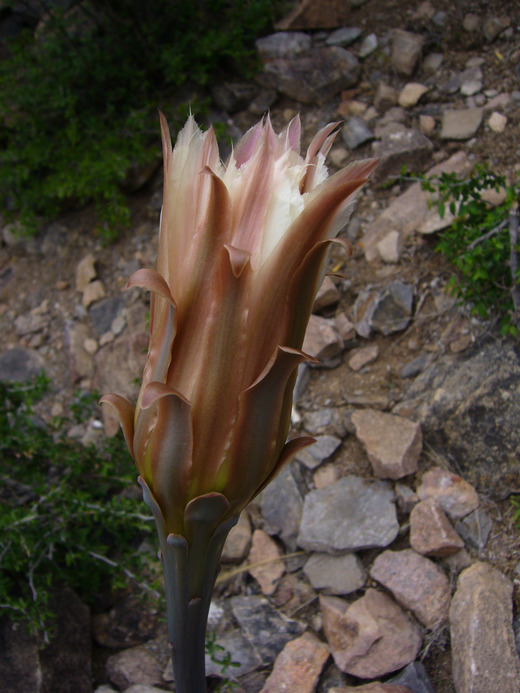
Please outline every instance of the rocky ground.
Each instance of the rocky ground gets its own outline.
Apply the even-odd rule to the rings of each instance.
[[[493,168],[510,176],[518,173],[520,104],[520,11],[516,2],[466,3],[361,0],[347,2],[305,2],[280,28],[286,30],[257,42],[265,68],[255,84],[222,83],[212,91],[232,134],[245,131],[268,107],[277,130],[300,110],[306,146],[317,128],[335,119],[345,121],[330,155],[332,170],[356,158],[377,155],[381,162],[345,233],[356,246],[351,260],[338,252],[331,257],[332,272],[319,295],[305,345],[323,364],[301,373],[292,434],[304,432],[318,438],[315,446],[301,453],[248,510],[230,537],[209,621],[218,641],[241,666],[230,671],[246,693],[286,691],[429,693],[516,692],[520,689],[520,669],[516,647],[520,646],[519,594],[520,554],[511,493],[520,491],[517,455],[520,378],[517,344],[498,339],[493,325],[476,320],[444,291],[451,269],[434,250],[443,221],[429,207],[419,185],[380,187],[402,169],[468,171],[474,162],[488,161]],[[153,265],[161,196],[159,176],[131,200],[133,227],[113,245],[105,249],[91,233],[96,221],[88,208],[49,224],[38,238],[20,242],[4,227],[0,257],[0,377],[21,379],[44,366],[56,389],[46,414],[63,414],[78,387],[135,396],[146,347],[146,295],[120,291],[134,270]],[[172,689],[163,623],[131,594],[92,615],[79,605],[66,659],[74,662],[75,674],[55,676],[52,692],[143,693]],[[18,689],[25,692],[47,690],[64,657],[31,648],[35,683]],[[71,430],[70,435],[86,442],[117,430],[117,422],[107,414]],[[208,673],[218,677],[222,669],[208,659]],[[64,604],[78,598],[62,594]]]

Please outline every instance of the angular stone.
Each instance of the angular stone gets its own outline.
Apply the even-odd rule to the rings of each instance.
[[[93,303],[105,297],[106,295],[105,289],[102,280],[96,280],[89,283],[85,288],[83,292],[82,300],[82,304],[86,309]]]
[[[387,287],[379,296],[371,316],[370,324],[373,329],[386,335],[406,329],[411,319],[413,302],[413,287],[400,281],[392,281]]]
[[[374,142],[372,146],[374,155],[379,157],[379,163],[372,176],[375,183],[386,183],[390,176],[398,175],[404,165],[410,170],[420,171],[430,164],[433,145],[431,141],[419,131],[405,128],[384,136],[380,142]]]
[[[332,432],[339,437],[345,436],[347,432],[341,412],[336,408],[328,407],[324,407],[316,411],[306,412],[303,417],[305,430],[312,436],[323,435]]]
[[[460,521],[455,524],[455,528],[457,532],[462,538],[467,546],[471,547],[475,551],[479,553],[485,548],[493,525],[493,521],[487,512],[480,507],[466,516]]]
[[[323,47],[313,49],[305,57],[298,57],[290,60],[282,59],[273,60],[264,66],[264,72],[257,78],[264,87],[275,88],[281,93],[302,103],[322,104],[357,83],[359,74],[359,64],[354,55],[341,47]]]
[[[380,82],[374,97],[374,106],[379,111],[385,111],[395,105],[397,102],[398,95],[395,88],[384,82]]]
[[[336,286],[330,276],[326,275],[320,288],[317,293],[313,308],[313,312],[318,313],[325,309],[334,307],[339,303],[341,296]]]
[[[241,513],[238,523],[233,527],[229,533],[225,543],[222,555],[222,562],[235,563],[239,563],[247,557],[250,548],[252,535],[250,522],[246,510]]]
[[[299,529],[303,504],[302,497],[291,471],[291,466],[286,466],[280,473],[262,492],[260,498],[262,515],[268,525],[267,529],[270,533],[279,535],[286,545],[292,549]]]
[[[370,55],[377,49],[378,45],[378,41],[376,33],[371,33],[364,38],[358,51],[358,55],[362,60]]]
[[[293,58],[306,53],[311,49],[311,39],[308,34],[301,32],[278,32],[255,40],[255,44],[260,57],[264,61],[282,58]]]
[[[267,533],[257,528],[253,533],[251,548],[249,555],[249,563],[248,572],[256,579],[264,595],[271,595],[275,590],[278,582],[285,571],[285,567],[281,558],[282,552],[276,543]]]
[[[283,691],[298,691],[298,693],[313,693],[324,665],[329,656],[329,647],[308,631],[298,638],[287,643],[276,659],[273,669],[260,693],[279,693]]]
[[[354,149],[374,139],[374,135],[363,119],[363,118],[355,116],[349,119],[343,127],[341,132],[344,141],[350,149]]]
[[[320,601],[324,630],[336,664],[343,672],[362,678],[375,678],[400,669],[414,660],[421,645],[421,633],[419,628],[391,598],[373,589],[368,589],[363,597],[350,605],[336,597],[320,596]]]
[[[81,293],[83,293],[88,284],[94,279],[96,278],[97,274],[95,267],[95,256],[91,253],[87,253],[78,264],[76,268],[76,290]]]
[[[38,315],[32,312],[17,316],[14,322],[14,330],[17,336],[25,336],[36,333],[44,329],[49,323],[49,318],[44,315]]]
[[[379,352],[379,347],[376,345],[372,345],[351,350],[348,356],[348,364],[351,369],[355,371],[360,371],[365,366],[377,359]]]
[[[435,120],[432,116],[424,114],[419,115],[419,125],[421,133],[429,137],[433,132],[435,128]]]
[[[252,646],[260,658],[264,667],[274,661],[278,654],[288,642],[303,631],[303,626],[300,622],[285,617],[279,612],[262,596],[253,595],[249,596],[237,596],[230,599],[232,611],[240,626],[243,634],[246,639]]]
[[[341,439],[335,436],[327,435],[322,436],[318,436],[314,444],[298,452],[295,458],[297,461],[303,464],[309,469],[314,469],[331,457],[341,444]]]
[[[459,519],[467,515],[479,506],[479,500],[478,495],[473,487],[459,476],[439,467],[430,468],[423,476],[420,485],[417,489],[417,494],[421,500],[433,498],[447,515],[453,520]]]
[[[333,359],[339,355],[343,349],[343,342],[335,328],[334,320],[325,318],[317,315],[311,315],[308,324],[302,349],[306,353],[321,361],[327,361]]]
[[[377,244],[377,251],[381,259],[385,262],[391,264],[395,264],[399,262],[403,248],[403,240],[399,231],[394,230],[387,233]]]
[[[493,690],[502,693],[517,693],[520,689],[520,664],[515,647],[512,623],[512,605],[513,584],[501,572],[486,563],[478,562],[461,573],[450,609],[450,627],[453,677],[455,686],[458,691],[470,691],[474,693],[488,693]]]
[[[355,411],[351,417],[356,430],[356,435],[364,447],[376,477],[381,478],[399,479],[405,476],[416,472],[418,460],[422,451],[422,436],[420,424],[404,418],[369,409]]]
[[[430,629],[435,629],[447,619],[451,593],[449,580],[443,571],[434,562],[410,549],[395,551],[388,550],[379,555],[374,562],[370,571],[370,576],[391,592],[397,602],[414,613],[417,619],[425,626]]]
[[[74,323],[67,331],[65,337],[68,343],[68,347],[70,363],[70,367],[74,380],[84,377],[90,377],[94,371],[94,363],[89,353],[85,350],[84,346],[85,342],[88,338],[88,329],[86,325],[82,323]]]
[[[106,664],[106,669],[109,680],[121,689],[125,689],[134,684],[139,684],[152,686],[163,684],[162,673],[163,668],[157,659],[151,655],[149,651],[143,646],[137,646],[122,651],[108,658]]]
[[[435,500],[430,498],[419,502],[413,509],[410,515],[410,543],[413,549],[424,556],[444,557],[449,556],[464,548],[464,543],[451,525],[448,519]]]
[[[404,108],[408,108],[416,105],[423,95],[429,91],[428,87],[419,83],[411,82],[406,84],[399,94],[398,101],[399,105]]]
[[[433,686],[423,664],[419,660],[411,663],[395,676],[388,680],[388,686],[399,686],[404,688],[413,693],[435,693]],[[392,691],[388,690],[388,693],[393,693]]]
[[[345,344],[354,340],[356,334],[354,325],[344,313],[339,313],[335,318],[336,328],[341,338]]]
[[[406,76],[412,75],[421,56],[424,40],[422,36],[399,29],[393,31],[393,41],[391,59],[393,66],[399,74]]]
[[[120,312],[123,308],[124,300],[122,295],[111,296],[97,303],[90,308],[89,314],[94,330],[101,336],[113,327],[112,326],[117,318],[121,317]]]
[[[352,551],[389,545],[397,535],[399,527],[391,488],[383,481],[371,482],[355,476],[347,476],[333,484],[309,493],[305,498],[299,533],[297,541],[298,545],[308,550],[333,553],[339,551]]]
[[[313,553],[305,565],[304,572],[314,589],[321,590],[324,594],[345,595],[361,589],[365,584],[367,575],[366,571],[358,557],[353,552],[340,555],[332,555],[324,553]]]
[[[362,32],[361,28],[351,27],[342,27],[330,33],[325,42],[327,44],[325,45],[347,47],[353,43],[361,36]]]
[[[494,132],[499,133],[503,132],[507,123],[507,117],[500,113],[496,111],[494,111],[489,118],[488,123],[490,129]]]
[[[440,135],[441,139],[456,140],[467,140],[474,136],[477,132],[482,121],[483,113],[483,108],[472,108],[468,109],[460,109],[443,112],[442,126]]]

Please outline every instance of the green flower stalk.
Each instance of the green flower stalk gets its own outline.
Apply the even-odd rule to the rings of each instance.
[[[365,183],[376,162],[372,160],[357,162],[328,178],[324,160],[335,137],[335,123],[319,130],[303,159],[299,154],[301,123],[296,117],[278,136],[267,117],[242,137],[226,165],[221,163],[213,129],[203,133],[190,116],[173,149],[167,125],[161,115],[164,163],[164,195],[156,270],[137,270],[126,287],[139,286],[151,291],[150,343],[136,408],[118,394],[105,395],[102,400],[117,409],[127,444],[139,471],[145,501],[152,509],[159,533],[166,588],[169,629],[177,693],[205,693],[204,638],[208,611],[225,537],[243,509],[300,449],[314,441],[308,437],[287,441],[297,365],[310,358],[300,351],[315,297],[322,280],[330,244],[349,218],[356,191]]]

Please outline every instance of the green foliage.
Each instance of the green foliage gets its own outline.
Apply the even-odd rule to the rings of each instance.
[[[52,628],[52,614],[48,604],[54,589],[64,584],[73,588],[88,602],[102,589],[122,587],[140,571],[142,562],[138,547],[144,536],[153,531],[153,525],[139,498],[128,494],[128,490],[135,481],[135,472],[124,443],[120,438],[108,440],[102,451],[67,440],[60,428],[50,432],[34,414],[34,405],[45,393],[49,381],[43,376],[30,383],[21,385],[0,383],[0,603],[0,607],[8,610],[12,619],[24,619],[32,630],[40,630],[46,635]],[[80,421],[93,402],[82,395],[77,400],[74,410],[75,419]]]
[[[60,3],[40,1],[44,17],[36,31],[28,31],[9,45],[9,56],[0,61],[0,198],[28,230],[34,229],[38,215],[53,216],[67,204],[94,201],[99,214],[100,232],[108,239],[130,220],[122,189],[130,166],[152,164],[161,153],[157,143],[157,107],[163,108],[170,121],[179,125],[173,103],[182,109],[177,94],[181,86],[206,87],[218,76],[230,70],[239,75],[250,75],[257,65],[252,46],[255,38],[269,27],[276,0],[159,0],[150,3],[139,0],[79,0],[66,13],[59,9]]]
[[[238,685],[233,679],[228,677],[228,671],[232,668],[239,667],[241,663],[233,661],[231,653],[216,642],[217,634],[213,631],[206,632],[206,651],[212,661],[220,666],[222,679],[218,684],[215,690],[219,693],[225,693],[234,690]]]
[[[442,232],[437,248],[455,265],[457,272],[450,280],[449,287],[461,300],[470,304],[474,314],[483,318],[498,317],[503,334],[517,335],[520,322],[514,295],[519,293],[520,275],[515,265],[520,247],[517,236],[518,224],[517,208],[520,191],[520,178],[509,184],[504,176],[490,170],[487,165],[476,165],[468,177],[463,179],[454,174],[444,173],[437,177],[422,180],[422,188],[430,193],[442,219],[448,209],[455,218],[450,226]],[[505,200],[496,206],[486,201],[485,193],[491,191],[498,192],[505,189]]]

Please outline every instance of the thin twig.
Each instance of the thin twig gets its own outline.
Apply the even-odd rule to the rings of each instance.
[[[501,223],[485,234],[481,236],[468,245],[467,248],[468,251],[472,250],[475,247],[482,242],[495,235],[505,228],[508,223],[508,219],[501,221]]]
[[[520,288],[519,281],[517,277],[519,265],[517,248],[519,237],[518,202],[511,208],[509,216],[510,253],[510,266],[512,281],[512,285],[511,292],[514,310],[514,322],[520,329]]]

